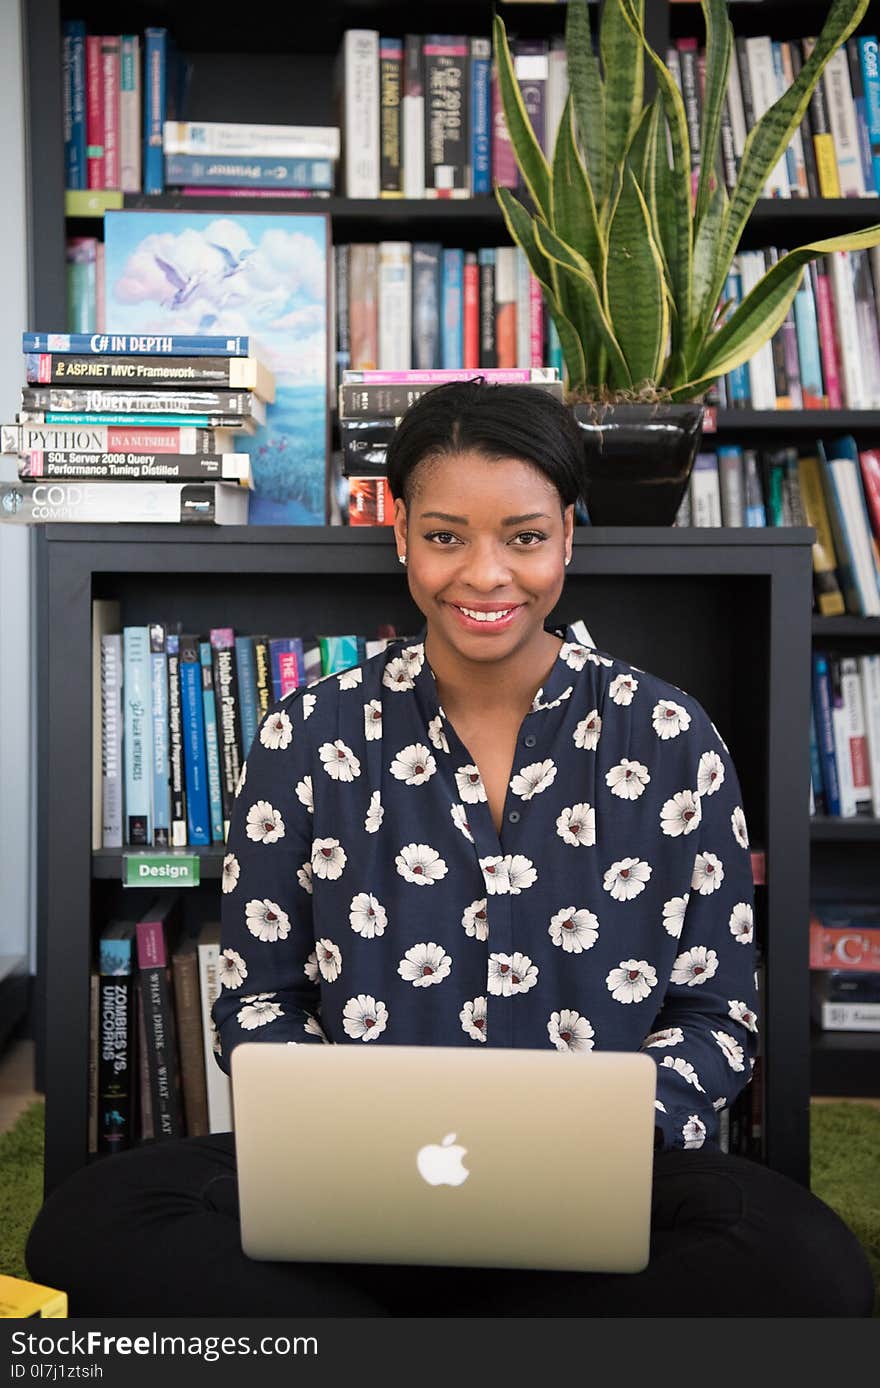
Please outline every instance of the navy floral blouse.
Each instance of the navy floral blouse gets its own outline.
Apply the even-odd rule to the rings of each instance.
[[[499,838],[476,764],[442,709],[421,638],[407,645],[400,640],[363,664],[288,695],[263,720],[243,768],[223,866],[221,990],[213,1008],[218,1062],[228,1074],[231,1050],[241,1041],[557,1048],[559,1052],[645,1051],[656,1060],[659,1145],[694,1148],[718,1142],[718,1116],[750,1079],[757,1036],[751,857],[739,783],[726,746],[700,704],[677,687],[577,641],[569,626],[556,662],[520,728]]]

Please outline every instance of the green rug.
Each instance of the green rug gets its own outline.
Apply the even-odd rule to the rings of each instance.
[[[870,1259],[878,1291],[874,1316],[880,1316],[880,1182],[877,1175],[880,1150],[880,1110],[861,1103],[812,1104],[811,1108],[812,1190],[837,1212],[858,1237]],[[23,1255],[27,1234],[42,1202],[44,1104],[42,1099],[28,1108],[11,1131],[0,1136],[0,1273],[27,1278]]]

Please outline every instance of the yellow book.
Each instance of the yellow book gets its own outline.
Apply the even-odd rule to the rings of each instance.
[[[798,458],[798,474],[802,501],[807,521],[816,531],[816,538],[812,547],[812,554],[815,590],[820,614],[824,616],[843,615],[846,610],[844,598],[839,586],[836,571],[836,560],[830,522],[826,506],[818,458],[813,455]]]
[[[837,161],[832,134],[814,135],[814,145],[820,194],[825,198],[841,198]]]
[[[0,1274],[0,1318],[68,1318],[68,1298],[67,1293],[26,1280]]]

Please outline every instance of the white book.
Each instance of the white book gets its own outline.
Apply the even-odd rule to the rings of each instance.
[[[379,352],[378,369],[384,371],[410,370],[412,366],[412,248],[410,242],[379,242],[378,261],[378,296]]]
[[[424,97],[424,79],[421,35],[407,34],[404,41],[404,61],[402,107],[402,172],[404,197],[417,199],[425,197]]]
[[[773,59],[772,44],[769,35],[748,37],[745,44],[752,92],[752,101],[756,124],[776,101],[779,93]],[[786,161],[784,153],[769,174],[764,189],[764,196],[787,198],[791,196]]]
[[[513,305],[513,313],[518,315],[518,275],[516,246],[502,246],[496,248],[495,300],[496,326],[496,346],[501,347],[498,336],[498,329],[501,317],[509,305]],[[518,356],[518,331],[519,323],[516,319],[516,337],[513,347]],[[522,364],[515,359],[513,362],[505,361],[500,364],[513,366]]]
[[[875,409],[880,408],[880,332],[878,328],[878,308],[870,266],[870,260],[866,248],[848,252],[852,271],[858,335],[861,346],[860,358],[868,408]]]
[[[835,760],[838,776],[841,818],[855,818],[857,811],[848,730],[848,713],[845,705],[842,672],[842,662],[829,659],[829,674],[831,678],[832,696],[832,730]],[[840,680],[840,692],[842,701],[839,707],[834,698],[834,687],[836,678]],[[836,662],[837,670],[833,669]]]
[[[722,523],[727,527],[743,527],[745,523],[744,470],[743,450],[736,445],[718,448],[717,461],[719,477]]]
[[[287,158],[338,159],[340,154],[340,132],[338,127],[303,125],[273,125],[234,123],[165,121],[163,128],[163,150],[165,155],[192,155]]]
[[[738,171],[748,133],[746,124],[737,56],[735,48],[731,54],[727,88],[727,100],[735,155]]]
[[[218,482],[98,482],[90,481],[0,484],[0,522],[25,524],[56,523],[180,523],[247,524],[249,490],[237,484]]]
[[[823,1030],[856,1031],[880,1032],[880,1003],[864,1002],[844,1002],[821,1001],[814,1005],[814,1015]]]
[[[772,346],[769,341],[758,348],[748,362],[750,389],[752,408],[760,410],[774,410],[776,406],[775,376],[773,366]],[[742,251],[738,256],[742,286],[742,298],[746,297],[762,278],[766,270],[762,251]]]
[[[707,452],[697,453],[691,475],[690,484],[692,515],[692,525],[696,527],[721,527],[722,520],[720,485],[716,454]]]
[[[868,407],[868,401],[861,345],[859,338],[851,259],[847,250],[827,253],[826,259],[828,264],[840,361],[840,369],[845,407],[851,409],[863,409]]]
[[[795,197],[808,198],[809,192],[801,124],[799,124],[791,138],[789,148],[793,155],[793,162],[797,181],[791,186],[791,195]],[[794,83],[796,76],[792,62],[790,44],[783,41],[780,45],[780,56],[782,68],[782,78],[777,75],[778,95],[783,95]]]
[[[559,127],[569,89],[567,57],[564,40],[558,37],[551,40],[548,63],[548,74],[546,90],[546,130],[547,156],[551,164]]]
[[[854,797],[857,814],[872,814],[872,788],[867,743],[864,698],[861,677],[857,657],[843,657],[841,661],[841,682],[853,780]]]
[[[849,534],[855,562],[855,578],[859,591],[865,616],[880,616],[880,591],[872,537],[866,512],[861,480],[857,464],[850,459],[844,459],[845,467],[837,471],[839,460],[834,460],[831,465],[840,479],[839,484],[846,527]],[[829,457],[833,450],[833,443],[829,448]]]
[[[111,671],[109,661],[105,663],[103,645],[112,633],[120,633],[120,609],[117,600],[93,599],[92,604],[92,848],[122,846],[122,825],[121,814],[123,770],[121,760],[117,763],[117,774],[119,778],[119,837],[117,843],[105,842],[103,805],[104,797],[103,781],[105,772],[104,741],[107,729],[108,710],[104,708],[105,689],[109,690],[110,678],[115,673],[115,692],[112,698],[110,713],[118,715],[118,744],[121,752],[122,720],[122,660],[121,637],[117,636],[118,646],[115,652],[115,671]]]
[[[838,49],[828,61],[822,79],[824,84],[829,121],[837,162],[841,195],[845,197],[864,197],[865,189],[858,138],[857,118],[852,90],[846,46]]]
[[[864,715],[871,782],[873,816],[880,819],[880,654],[860,655],[858,660],[861,677],[864,703]]]
[[[120,187],[123,192],[140,192],[142,183],[142,164],[140,40],[138,35],[122,35],[120,50]]]
[[[211,1009],[220,991],[219,972],[220,947],[218,929],[216,942],[203,937],[211,930],[206,926],[199,939],[198,949],[201,1008],[206,1077],[208,1124],[210,1133],[232,1131],[231,1083],[229,1077],[220,1067],[215,1055],[216,1028],[211,1015]]]
[[[530,319],[531,303],[530,269],[527,257],[521,247],[516,247],[516,264],[517,272],[516,295],[517,351],[516,365],[520,368],[527,368],[531,366],[531,323]]]
[[[379,34],[377,30],[351,29],[345,32],[337,66],[337,88],[341,102],[342,124],[343,192],[349,198],[379,199],[380,190]]]

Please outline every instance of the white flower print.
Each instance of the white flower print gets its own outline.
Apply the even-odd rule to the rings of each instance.
[[[247,928],[257,939],[266,942],[275,942],[286,938],[291,929],[289,917],[279,905],[270,899],[254,899],[248,902],[245,909]]]
[[[623,1004],[642,1001],[647,998],[657,982],[656,970],[648,961],[631,959],[621,961],[619,967],[611,970],[606,978],[606,984],[614,999]]]
[[[487,998],[479,997],[471,1001],[466,1002],[459,1015],[463,1030],[470,1037],[481,1042],[485,1042],[487,1034],[486,1016],[487,1008]]]
[[[422,643],[417,643],[401,649],[400,658],[404,663],[412,679],[416,678],[422,669],[424,662],[424,647]]]
[[[327,1043],[327,1038],[317,1018],[310,1016],[303,1025],[303,1029],[306,1034],[313,1035],[319,1037]],[[290,1042],[289,1044],[298,1044]]]
[[[301,888],[309,894],[313,894],[313,874],[311,861],[306,861],[297,871],[297,880]]]
[[[735,905],[729,920],[729,928],[731,933],[736,941],[743,944],[751,943],[753,936],[753,913],[751,905],[741,902]]]
[[[721,786],[725,778],[725,771],[724,764],[720,756],[715,751],[707,751],[701,755],[697,772],[697,794],[708,796],[714,794]]]
[[[238,798],[239,795],[246,782],[247,768],[247,762],[245,758],[242,764],[238,780],[235,789],[235,798]]]
[[[706,1135],[706,1128],[697,1115],[691,1115],[681,1129],[685,1149],[697,1149],[703,1146]]]
[[[593,846],[596,842],[596,810],[584,802],[563,809],[556,821],[557,833],[565,843],[574,846]]]
[[[487,797],[478,768],[474,765],[467,765],[459,768],[454,772],[459,795],[466,804],[473,804],[486,801]]]
[[[317,961],[317,953],[314,949],[305,961],[304,968],[304,972],[309,980],[312,984],[317,984],[319,973]]]
[[[735,1038],[726,1033],[719,1031],[712,1031],[711,1034],[724,1054],[732,1070],[742,1072],[745,1068],[743,1047],[737,1042]]]
[[[663,913],[663,924],[668,934],[674,938],[679,938],[682,932],[689,896],[688,892],[682,897],[671,898],[664,903]]]
[[[303,694],[301,703],[303,711],[303,721],[307,720],[313,711],[317,702],[317,697],[313,694],[307,692]]]
[[[389,769],[394,776],[408,785],[418,786],[427,782],[436,770],[436,760],[425,745],[417,742],[402,749],[391,763]]]
[[[634,800],[640,797],[651,778],[646,767],[638,762],[624,758],[619,764],[611,768],[605,778],[606,785],[621,799]]]
[[[368,1042],[377,1038],[386,1028],[389,1015],[385,1003],[365,994],[359,994],[347,1001],[343,1010],[343,1027],[347,1035],[354,1039],[361,1039]]]
[[[586,660],[598,667],[604,666],[608,668],[612,667],[614,663],[613,659],[600,655],[594,651],[588,651],[586,655]]]
[[[237,1021],[243,1030],[253,1030],[270,1023],[283,1015],[280,1005],[270,1000],[276,997],[275,993],[262,993],[241,999],[244,1005],[236,1015]]]
[[[668,1027],[647,1035],[642,1045],[642,1049],[670,1046],[680,1044],[683,1040],[683,1030],[678,1027]]]
[[[557,768],[553,760],[547,759],[542,762],[532,764],[522,768],[511,778],[510,787],[512,791],[526,801],[531,799],[551,785],[555,779],[557,772]]]
[[[424,987],[441,982],[449,975],[452,963],[451,957],[445,953],[443,947],[432,942],[416,944],[405,952],[405,956],[399,963],[397,972],[406,981],[412,982],[414,987]]]
[[[756,1015],[743,1001],[733,1000],[728,1000],[729,1006],[729,1016],[734,1020],[740,1023],[753,1033],[757,1033],[758,1029]]]
[[[664,835],[675,837],[687,835],[697,828],[702,818],[701,802],[699,796],[689,789],[678,792],[665,802],[661,810],[661,827]]]
[[[577,748],[593,751],[597,749],[602,727],[602,720],[597,709],[593,709],[576,727],[573,736],[573,740]]]
[[[488,976],[488,990],[491,994],[505,997],[523,993],[535,986],[538,976],[538,969],[527,955],[517,952],[512,955],[493,953],[489,955]]]
[[[384,808],[381,803],[381,793],[377,790],[372,793],[365,819],[364,827],[366,832],[375,834],[381,826],[384,815]]]
[[[466,810],[463,805],[457,804],[452,804],[450,811],[452,820],[455,825],[466,838],[472,843],[474,843],[474,838],[468,823]]]
[[[655,1099],[655,1103],[654,1105],[656,1110],[665,1114],[667,1111],[665,1105],[660,1101]]]
[[[731,815],[731,824],[734,835],[738,843],[744,850],[748,850],[749,846],[749,840],[745,815],[741,806],[736,806]]]
[[[387,662],[383,672],[382,681],[384,686],[395,692],[405,692],[414,688],[414,682],[407,663],[400,655],[392,658]]]
[[[551,1042],[557,1050],[575,1053],[590,1051],[594,1046],[594,1030],[589,1020],[573,1010],[553,1011],[548,1024],[548,1034]]]
[[[281,750],[285,749],[290,745],[293,735],[293,729],[291,721],[287,713],[282,710],[276,710],[268,716],[261,726],[259,736],[261,744],[268,749]]]
[[[340,877],[347,861],[347,856],[339,841],[334,838],[321,838],[313,840],[311,863],[314,875],[323,879],[335,880]]]
[[[247,816],[246,832],[249,839],[269,845],[275,843],[285,836],[285,827],[281,814],[269,802],[261,800],[255,803],[249,810]]]
[[[722,1096],[713,1101],[713,1110],[717,1112],[725,1108],[727,1101],[726,1097]]]
[[[691,722],[691,716],[682,706],[671,700],[663,700],[656,704],[652,713],[652,720],[655,733],[662,740],[669,740],[688,730]]]
[[[359,665],[348,670],[339,673],[338,678],[338,685],[341,690],[350,690],[355,688],[362,684],[363,676],[363,669]]]
[[[682,1057],[665,1056],[660,1063],[662,1067],[672,1069],[700,1092],[705,1092],[693,1065]]]
[[[724,871],[722,862],[717,856],[711,853],[698,853],[695,859],[691,887],[702,895],[710,895],[720,887],[724,877]]]
[[[508,858],[495,855],[478,860],[483,876],[488,894],[495,895],[505,894],[509,891]]]
[[[704,946],[698,945],[684,952],[675,959],[670,979],[671,983],[682,984],[691,987],[702,984],[713,977],[718,967],[718,957],[715,951]]]
[[[533,885],[537,878],[538,874],[531,861],[523,855],[507,855],[505,862],[508,882],[507,889],[510,894],[517,895],[522,891]]]
[[[596,916],[585,908],[578,909],[574,905],[562,909],[551,918],[548,932],[554,945],[559,946],[566,952],[578,954],[591,948],[598,938],[599,922]]]
[[[530,712],[546,711],[553,709],[559,706],[572,696],[573,691],[573,687],[569,686],[554,700],[546,702],[542,701],[543,689],[538,690],[533,700]]]
[[[609,689],[610,696],[615,704],[622,706],[629,706],[632,702],[635,693],[638,689],[639,683],[631,674],[621,673],[611,683]]]
[[[387,924],[387,913],[377,898],[370,893],[362,892],[353,897],[350,908],[349,918],[352,930],[366,938],[377,938],[382,936]]]
[[[367,741],[382,739],[382,706],[380,700],[374,699],[364,705],[364,717],[365,737]]]
[[[398,872],[407,881],[416,885],[431,885],[445,876],[448,870],[446,864],[435,849],[429,845],[412,843],[402,848],[394,861]]]
[[[310,812],[314,812],[313,789],[311,775],[307,773],[297,784],[295,788],[296,795],[301,804]]]
[[[443,718],[439,714],[429,721],[428,728],[428,734],[430,742],[435,749],[449,753],[449,745],[443,727]]]
[[[316,943],[316,957],[319,970],[323,978],[329,982],[334,982],[342,972],[342,958],[340,949],[334,942],[326,938],[321,938]]]
[[[571,668],[576,671],[581,671],[586,663],[589,654],[587,648],[578,643],[564,642],[559,652],[559,657]]]
[[[604,888],[617,900],[631,900],[642,892],[652,873],[652,868],[648,863],[635,858],[626,858],[612,864],[611,868],[604,874]]]
[[[325,742],[319,749],[319,754],[325,770],[332,779],[344,782],[352,782],[360,773],[360,762],[351,749],[339,738],[332,742]]]
[[[488,922],[487,899],[483,898],[473,902],[464,910],[461,923],[467,935],[481,941],[488,940]]]
[[[224,856],[222,867],[222,892],[227,895],[233,891],[239,879],[240,871],[240,866],[234,854],[229,853]]]
[[[239,988],[248,974],[246,962],[235,950],[228,948],[221,952],[218,963],[217,977],[222,987],[231,988]]]

